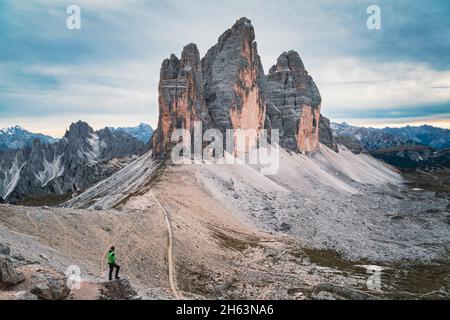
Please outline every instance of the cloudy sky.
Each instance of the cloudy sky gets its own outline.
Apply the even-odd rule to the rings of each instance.
[[[191,41],[197,43],[202,55],[216,42],[218,37],[240,17],[245,16],[251,19],[255,29],[259,52],[266,71],[274,63],[281,52],[293,49],[299,52],[307,68],[319,87],[323,98],[323,113],[334,121],[346,121],[355,125],[390,126],[427,123],[450,128],[450,6],[446,0],[414,1],[410,0],[300,1],[229,0],[225,1],[181,0],[150,1],[140,0],[1,0],[0,6],[0,128],[18,124],[31,130],[61,136],[72,121],[85,120],[95,127],[136,125],[143,121],[156,127],[158,111],[157,86],[161,61],[173,52],[179,55],[183,46]],[[369,30],[366,25],[368,5],[377,4],[381,10],[382,30]],[[81,30],[66,29],[67,7],[76,3],[81,9]]]

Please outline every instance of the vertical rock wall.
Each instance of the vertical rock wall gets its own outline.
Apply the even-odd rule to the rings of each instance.
[[[337,152],[338,152],[338,149],[335,137],[333,135],[330,124],[330,120],[327,118],[321,115],[320,117],[319,128],[319,142],[323,144]]]
[[[319,91],[313,80],[308,74],[298,53],[294,51],[291,51],[281,54],[276,63],[270,70],[266,78],[267,106],[267,112],[270,122],[271,128],[280,130],[280,142],[281,146],[290,150],[298,152],[311,152],[317,149],[319,142],[319,129],[321,98]]]
[[[184,47],[180,60],[173,53],[170,58],[163,61],[160,74],[159,93],[159,116],[158,127],[153,136],[152,144],[153,150],[153,155],[156,157],[164,156],[172,145],[171,138],[172,132],[176,129],[186,129],[192,132],[195,121],[203,121],[207,117],[205,107],[202,80],[200,57],[196,44],[190,44]]]
[[[222,131],[229,129],[248,129],[255,132],[248,137],[251,146],[257,142],[259,131],[263,128],[265,116],[264,85],[264,72],[257,49],[253,27],[249,19],[243,18],[236,22],[234,26],[221,35],[217,44],[208,51],[202,62],[202,69],[204,84],[206,106],[214,126]]]

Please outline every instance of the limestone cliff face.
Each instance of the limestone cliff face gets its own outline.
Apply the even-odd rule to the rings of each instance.
[[[223,131],[227,129],[254,129],[254,134],[249,137],[250,146],[256,142],[260,131],[264,126],[265,112],[264,89],[264,72],[257,49],[253,27],[249,19],[243,18],[236,22],[234,26],[221,35],[217,44],[210,49],[202,60],[202,70],[204,85],[206,106],[215,127]]]
[[[180,60],[173,53],[170,58],[163,61],[160,74],[159,93],[159,118],[158,127],[153,136],[152,144],[154,157],[164,156],[172,146],[171,139],[172,132],[176,129],[186,129],[192,132],[195,121],[203,121],[207,116],[205,108],[200,59],[199,52],[195,44],[190,44],[184,47]]]
[[[269,119],[271,128],[280,130],[280,143],[282,147],[298,152],[311,152],[317,149],[319,142],[319,130],[321,95],[311,76],[309,76],[298,53],[294,51],[290,51],[281,54],[276,63],[270,70],[266,78],[267,106],[267,115]]]

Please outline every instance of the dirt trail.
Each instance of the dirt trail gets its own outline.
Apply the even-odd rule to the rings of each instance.
[[[163,212],[167,227],[168,231],[169,244],[168,247],[168,260],[169,280],[170,286],[173,293],[176,299],[178,300],[182,299],[182,297],[178,291],[176,287],[175,280],[173,258],[173,245],[172,230],[168,214],[167,212],[161,204],[154,195],[153,193],[150,193],[151,196],[159,206]]]

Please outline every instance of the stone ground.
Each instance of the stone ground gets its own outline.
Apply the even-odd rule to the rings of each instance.
[[[106,279],[105,253],[111,245],[115,245],[123,278],[129,280],[141,299],[173,299],[168,276],[168,232],[163,213],[153,197],[157,198],[169,215],[173,237],[173,251],[176,287],[183,297],[191,299],[219,298],[228,299],[361,299],[384,298],[449,298],[449,267],[448,254],[450,234],[448,201],[446,197],[405,184],[401,176],[377,161],[341,153],[342,161],[330,163],[325,152],[310,159],[303,156],[282,154],[283,168],[277,176],[265,177],[248,167],[198,166],[169,166],[141,191],[126,196],[112,209],[94,210],[96,197],[88,199],[91,209],[32,207],[0,205],[0,242],[11,246],[11,256],[24,257],[30,263],[51,267],[64,273],[70,265],[80,266],[82,278],[88,283],[100,283]],[[376,265],[382,268],[382,291],[368,290],[366,265]],[[350,157],[354,168],[343,167],[345,157]],[[119,198],[121,188],[117,187],[113,201]],[[87,292],[96,292],[95,285],[88,286]],[[120,180],[127,181],[123,173]],[[101,198],[100,203],[110,203]]]

